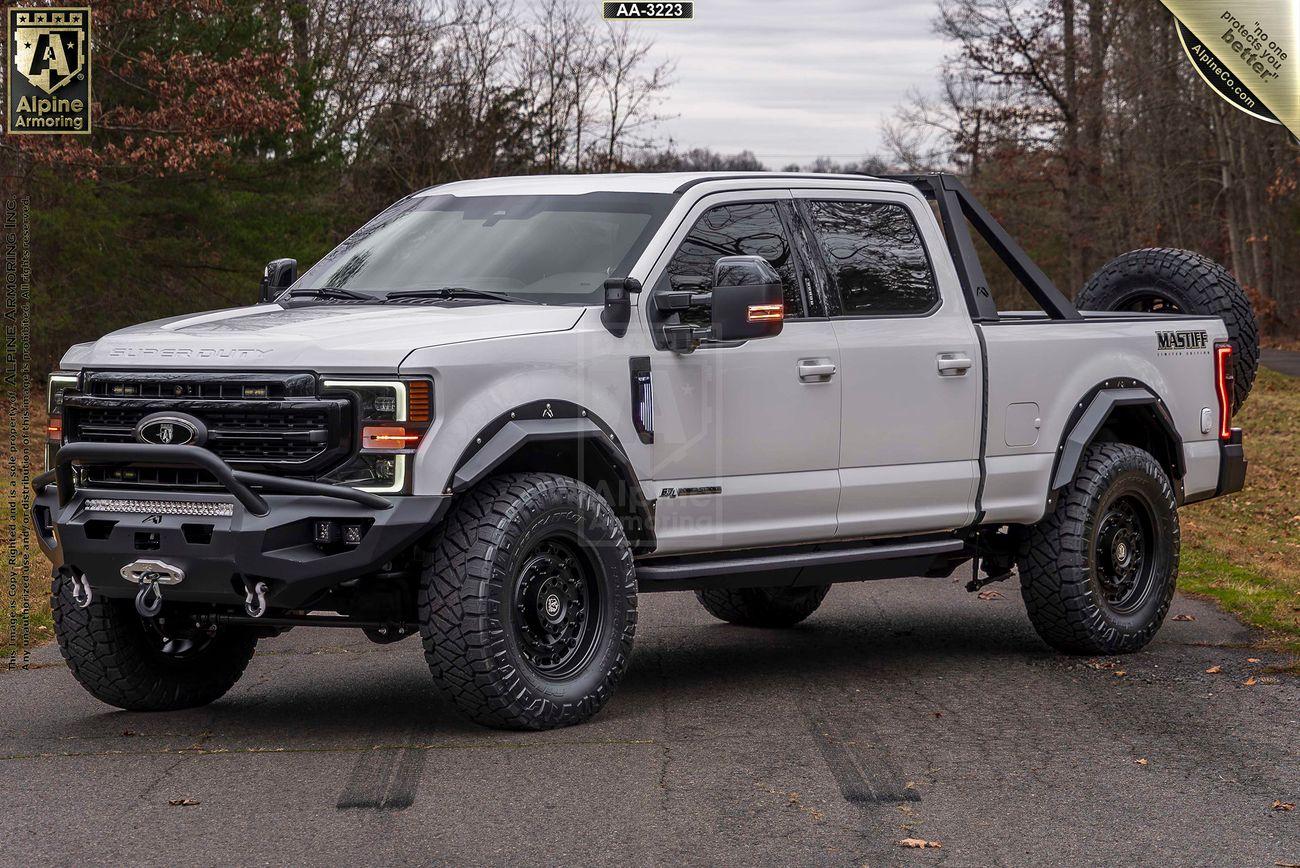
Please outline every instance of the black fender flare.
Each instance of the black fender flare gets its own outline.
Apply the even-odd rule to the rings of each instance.
[[[1182,448],[1183,441],[1163,400],[1148,386],[1136,380],[1121,379],[1108,381],[1094,388],[1077,406],[1065,428],[1057,454],[1050,490],[1052,496],[1070,483],[1077,471],[1085,451],[1109,420],[1117,408],[1128,406],[1145,407],[1154,421],[1175,446],[1171,456],[1176,485],[1186,473],[1185,457]]]
[[[445,485],[445,494],[456,494],[465,491],[494,472],[529,444],[550,441],[587,441],[609,463],[627,490],[626,508],[639,520],[635,535],[640,541],[635,548],[654,547],[653,508],[645,496],[634,468],[615,431],[597,415],[580,405],[562,399],[543,399],[518,406],[502,414],[483,427],[458,458]]]

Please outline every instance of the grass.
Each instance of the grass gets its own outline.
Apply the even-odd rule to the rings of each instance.
[[[1243,620],[1268,632],[1272,646],[1300,656],[1300,381],[1262,368],[1251,395],[1237,420],[1246,430],[1246,450],[1250,463],[1245,490],[1235,495],[1190,506],[1180,513],[1185,536],[1179,589],[1211,598]],[[52,638],[47,579],[49,567],[33,540],[31,548],[33,566],[27,593],[12,594],[7,582],[0,582],[0,661],[22,652],[24,644],[8,645],[10,624],[25,605],[28,610],[31,644],[41,644]],[[32,445],[39,449],[44,434],[43,395],[33,394]],[[10,551],[13,526],[7,520],[0,528],[0,539]],[[0,466],[0,486],[7,485],[8,466]],[[22,515],[18,530],[29,534],[26,516]],[[33,467],[41,467],[41,456],[33,455]]]
[[[1180,589],[1212,598],[1247,622],[1269,631],[1276,646],[1300,656],[1300,380],[1262,368],[1251,395],[1235,422],[1243,427],[1249,466],[1245,490],[1237,494],[1194,505],[1182,511],[1184,542]]]

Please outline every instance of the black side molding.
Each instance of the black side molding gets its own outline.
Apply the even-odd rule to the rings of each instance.
[[[1220,496],[1237,492],[1243,490],[1248,464],[1244,451],[1242,428],[1232,428],[1229,440],[1220,442],[1220,455],[1221,459],[1217,486],[1215,496]]]
[[[946,575],[961,561],[970,556],[966,541],[949,537],[935,539],[880,541],[865,541],[836,545],[817,544],[707,555],[685,555],[640,560],[636,567],[639,589],[644,591],[690,590],[707,588],[805,585],[934,574]]]

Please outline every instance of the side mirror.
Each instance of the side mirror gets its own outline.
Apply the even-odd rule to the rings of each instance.
[[[757,256],[727,256],[717,260],[714,267],[712,286],[711,339],[722,342],[749,340],[776,336],[782,332],[784,316],[784,294],[780,276],[764,258]]]
[[[286,258],[269,261],[265,267],[259,290],[258,304],[271,302],[297,279],[297,263],[295,259]]]
[[[642,284],[634,278],[611,278],[604,281],[604,308],[601,315],[601,321],[612,335],[621,338],[626,334],[630,320],[631,301],[629,296],[641,292]]]

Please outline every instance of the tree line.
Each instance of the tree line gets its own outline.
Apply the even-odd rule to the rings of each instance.
[[[1200,80],[1180,41],[1173,18],[1161,4],[1143,0],[941,0],[935,27],[957,47],[943,64],[938,95],[911,97],[886,127],[889,160],[914,171],[945,167],[960,172],[1063,287],[1076,288],[1097,268],[1122,251],[1141,246],[1183,247],[1205,253],[1228,266],[1250,293],[1263,327],[1277,337],[1295,337],[1300,327],[1300,247],[1295,243],[1300,220],[1296,188],[1300,147],[1285,130],[1237,110]]]
[[[464,178],[527,173],[765,169],[753,154],[680,149],[657,138],[671,107],[674,64],[652,49],[651,30],[603,23],[584,0],[551,0],[517,5],[461,0],[94,0],[94,131],[91,136],[6,136],[0,143],[0,173],[6,187],[33,197],[34,369],[49,369],[66,345],[142,319],[250,301],[264,260],[283,255],[311,263],[369,215],[413,189]],[[956,47],[943,63],[937,95],[909,97],[886,123],[884,150],[847,165],[818,159],[812,171],[957,170],[1067,292],[1113,255],[1137,246],[1168,245],[1200,250],[1228,264],[1251,292],[1264,325],[1275,334],[1294,334],[1300,318],[1300,251],[1297,247],[1296,147],[1284,131],[1229,107],[1197,78],[1165,10],[1148,0],[939,0],[936,27]],[[1010,304],[1017,300],[1006,278],[999,283]]]

